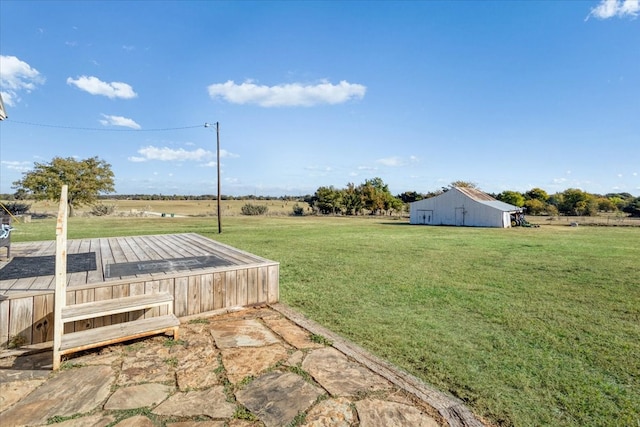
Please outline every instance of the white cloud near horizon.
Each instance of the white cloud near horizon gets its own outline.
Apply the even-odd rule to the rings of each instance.
[[[220,98],[234,104],[251,104],[266,107],[311,106],[325,104],[333,105],[347,102],[352,99],[362,99],[366,92],[366,87],[359,84],[354,84],[343,81],[335,85],[325,81],[312,85],[307,85],[299,83],[285,84],[273,86],[258,85],[249,80],[241,84],[236,84],[233,80],[208,86],[208,93],[212,99]]]
[[[20,101],[20,93],[23,92],[29,93],[36,88],[36,86],[45,82],[45,78],[34,68],[27,63],[14,56],[10,56],[0,55],[0,87],[2,87],[2,97],[5,104],[9,106],[13,106]]]
[[[5,166],[8,168],[6,169],[14,170],[22,172],[30,170],[33,166],[33,162],[23,161],[1,161],[0,163]]]
[[[142,127],[132,119],[119,116],[109,115],[103,114],[101,115],[105,118],[99,121],[102,125],[107,126],[117,126],[126,127],[138,130]]]
[[[213,152],[199,148],[191,151],[180,148],[181,149],[175,149],[164,147],[146,146],[137,151],[142,156],[133,156],[128,158],[129,161],[136,162],[143,162],[151,160],[168,161],[201,161],[209,159],[213,156]]]
[[[417,157],[412,155],[413,156],[409,156],[408,160],[404,160],[403,158],[396,156],[389,157],[376,160],[376,163],[392,167],[399,167],[404,166],[411,163],[416,163],[420,160]]]
[[[592,16],[598,19],[607,19],[615,17],[621,18],[625,17],[629,17],[633,19],[637,18],[637,17],[640,12],[640,0],[601,0],[597,7],[592,8],[589,14],[585,19],[585,21],[589,19]]]
[[[138,95],[129,84],[121,82],[104,82],[94,76],[84,76],[84,75],[74,79],[70,77],[66,80],[67,84],[74,86],[93,95],[101,95],[112,99],[115,98],[127,99],[136,98]]]

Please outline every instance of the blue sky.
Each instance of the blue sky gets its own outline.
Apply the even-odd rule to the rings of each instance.
[[[640,8],[638,0],[577,1],[277,2],[76,2],[0,0],[0,88],[9,119],[0,122],[0,193],[12,193],[12,183],[37,162],[49,162],[54,156],[85,158],[97,156],[112,165],[118,194],[216,194],[216,129],[203,124],[220,122],[222,195],[305,195],[329,184],[339,188],[380,176],[393,193],[436,190],[456,180],[472,181],[486,192],[523,191],[539,186],[550,193],[576,187],[592,193],[627,192],[640,196]]]

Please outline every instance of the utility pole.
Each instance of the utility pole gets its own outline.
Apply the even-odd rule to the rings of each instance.
[[[220,170],[220,143],[219,122],[215,122],[216,130],[216,136],[217,170],[217,209],[218,227],[218,231],[219,235],[222,231],[221,224],[221,193]],[[212,126],[208,123],[204,123],[204,127],[208,127]]]

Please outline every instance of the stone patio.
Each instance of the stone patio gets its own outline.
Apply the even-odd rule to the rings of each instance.
[[[17,426],[41,426],[53,421],[55,426],[118,426],[229,427],[340,426],[349,427],[482,425],[458,402],[427,388],[417,392],[404,384],[409,377],[405,373],[387,374],[389,366],[368,355],[364,358],[346,354],[361,350],[324,329],[323,340],[300,325],[300,316],[292,316],[289,308],[279,306],[248,309],[213,317],[193,319],[181,324],[180,340],[159,336],[84,353],[66,361],[59,372],[51,372],[52,355],[50,351],[26,355],[0,355],[0,425],[4,427]]]

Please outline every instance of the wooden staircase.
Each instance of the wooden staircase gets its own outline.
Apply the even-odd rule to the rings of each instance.
[[[169,293],[155,293],[73,305],[62,307],[61,320],[62,325],[73,322],[121,313],[125,313],[162,306],[167,306],[170,314],[146,318],[141,318],[127,322],[94,328],[81,331],[63,334],[59,351],[60,355],[62,355],[119,342],[162,333],[171,333],[176,340],[180,322],[172,312],[173,298]]]
[[[56,231],[55,296],[54,317],[53,370],[59,369],[63,355],[142,337],[164,333],[172,334],[174,339],[178,339],[179,320],[173,313],[173,296],[167,293],[153,293],[66,306],[66,274],[67,264],[66,260],[67,248],[67,185],[62,188]],[[162,311],[168,314],[151,317],[138,316],[138,318],[127,322],[114,324],[71,333],[64,333],[64,325],[68,323],[118,314],[142,311],[148,316],[148,309],[166,306]]]

